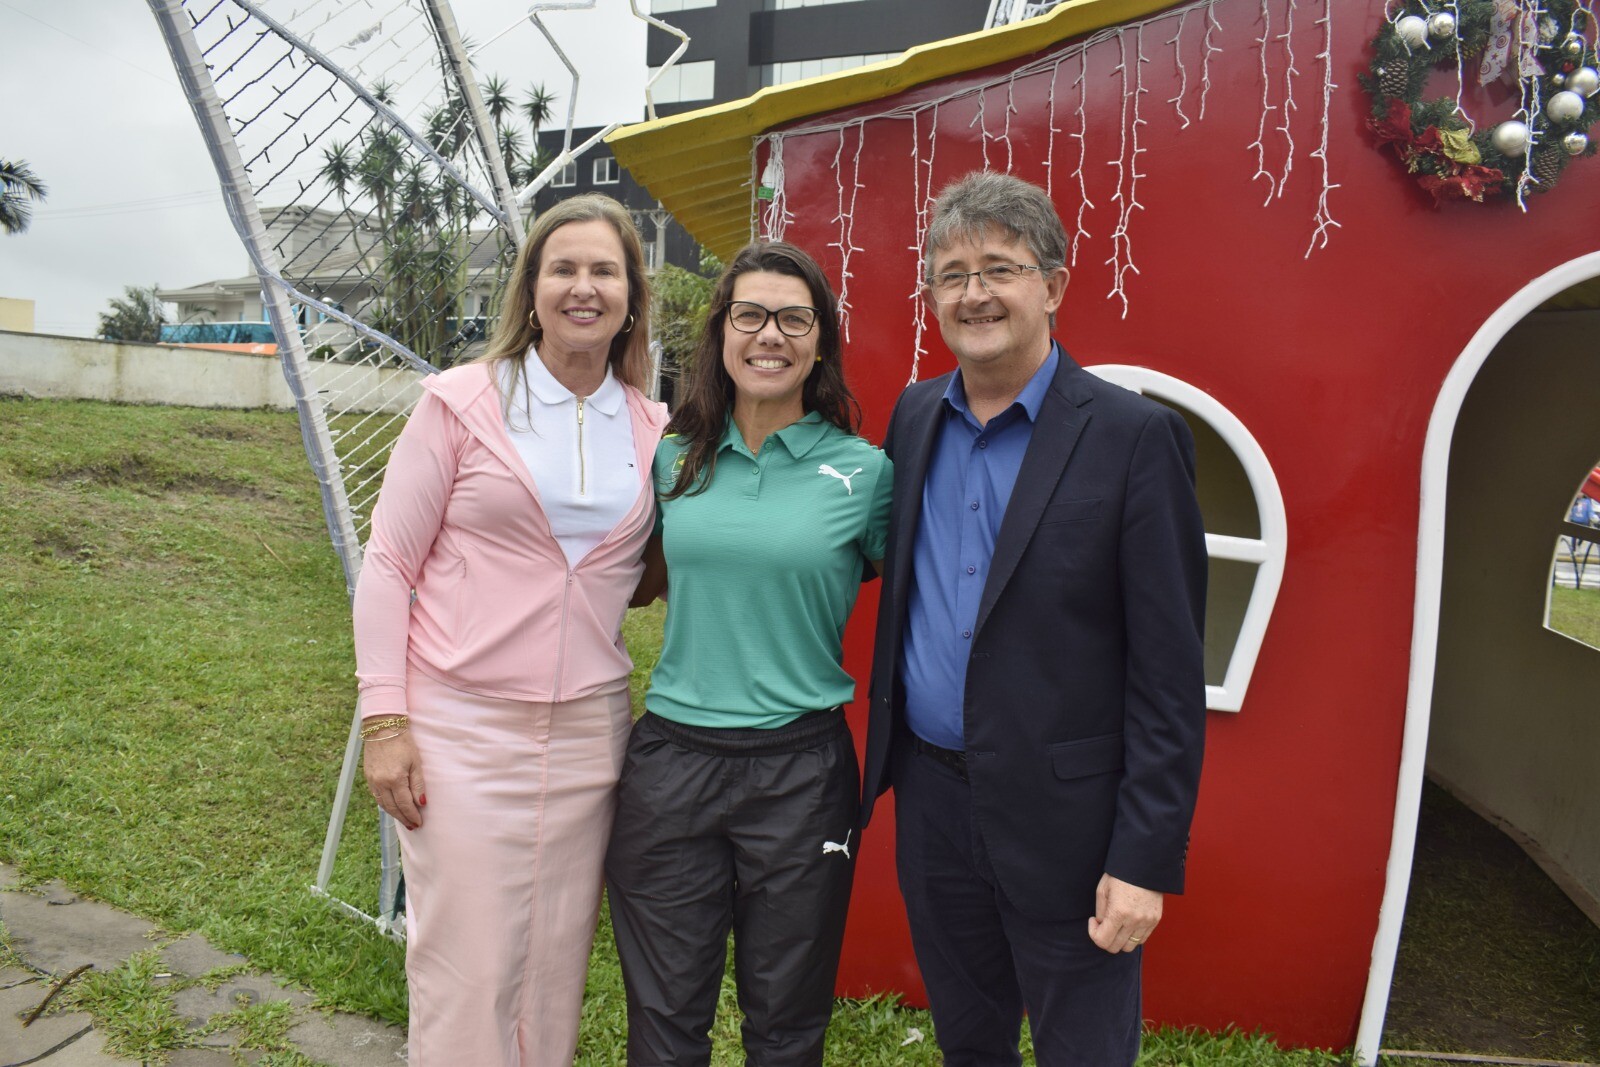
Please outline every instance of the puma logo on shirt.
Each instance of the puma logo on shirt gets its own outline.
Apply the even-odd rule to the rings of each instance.
[[[843,482],[847,490],[847,495],[853,495],[853,489],[851,485],[851,479],[863,469],[859,467],[852,471],[850,475],[844,475],[828,464],[824,463],[819,466],[818,473],[836,478]]]
[[[846,837],[843,843],[831,841],[824,841],[822,847],[822,853],[825,854],[838,852],[843,853],[846,859],[850,858],[848,843],[853,830],[847,831]]]

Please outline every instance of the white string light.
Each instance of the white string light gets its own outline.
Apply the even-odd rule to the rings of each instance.
[[[988,151],[989,134],[987,129],[986,108],[987,85],[977,92],[977,105],[976,114],[969,124],[969,128],[975,125],[979,128],[981,151],[984,171],[988,172],[991,168]]]
[[[1262,206],[1269,205],[1276,190],[1276,179],[1266,170],[1265,155],[1265,139],[1269,113],[1278,109],[1271,102],[1271,81],[1267,61],[1267,55],[1271,32],[1270,0],[1260,0],[1260,11],[1263,24],[1262,35],[1257,40],[1260,58],[1260,74],[1262,90],[1261,112],[1256,139],[1246,149],[1256,151],[1256,171],[1250,181],[1263,178],[1268,182],[1268,190]]]
[[[1202,86],[1199,117],[1202,121],[1205,117],[1208,94],[1211,87],[1210,72],[1210,64],[1212,55],[1223,50],[1213,44],[1212,38],[1213,32],[1222,30],[1221,24],[1215,13],[1216,2],[1209,2],[1204,5],[1206,16],[1206,27],[1203,39]]]
[[[1188,77],[1182,54],[1181,41],[1188,13],[1184,11],[1180,16],[1178,25],[1172,37],[1167,43],[1173,47],[1173,58],[1179,74],[1180,83],[1177,94],[1167,102],[1174,105],[1176,113],[1181,121],[1180,129],[1187,129],[1191,122],[1183,110],[1183,100],[1188,90]]]
[[[853,244],[853,225],[858,194],[862,186],[860,182],[860,158],[865,139],[865,119],[855,124],[857,135],[851,182],[852,186],[848,206],[846,205],[841,163],[848,127],[841,127],[838,133],[838,143],[833,162],[838,198],[838,211],[834,221],[839,227],[839,240],[828,245],[840,250],[841,257],[840,280],[838,295],[838,310],[840,327],[846,344],[850,342],[849,323],[851,306],[849,301],[850,261],[852,253],[864,250]]]
[[[787,227],[793,218],[788,206],[784,165],[784,136],[780,134],[771,134],[764,139],[768,145],[768,156],[764,171],[760,176],[752,174],[753,195],[758,196],[762,186],[772,190],[772,194],[762,212],[761,231],[768,240],[784,241]]]
[[[1077,178],[1079,187],[1079,204],[1072,243],[1072,266],[1076,267],[1080,240],[1093,236],[1084,225],[1084,215],[1094,207],[1087,194],[1085,173],[1087,120],[1085,104],[1086,92],[1087,50],[1079,53],[1079,72],[1074,84],[1079,88],[1079,95],[1076,113],[1079,129],[1070,135],[1079,141],[1079,156],[1073,175]]]
[[[1517,71],[1522,93],[1522,105],[1516,115],[1526,124],[1529,134],[1523,157],[1523,166],[1516,185],[1516,200],[1520,210],[1527,212],[1526,197],[1536,180],[1532,173],[1532,163],[1537,148],[1542,139],[1537,127],[1542,105],[1539,83],[1539,65],[1536,58],[1538,43],[1538,21],[1547,13],[1539,0],[1520,0],[1515,43],[1518,67]]]
[[[1127,272],[1131,265],[1131,243],[1128,236],[1128,229],[1134,197],[1130,183],[1136,180],[1136,159],[1129,156],[1130,139],[1136,144],[1137,128],[1130,119],[1131,104],[1137,100],[1137,90],[1132,91],[1128,63],[1126,35],[1118,31],[1119,63],[1111,72],[1119,76],[1122,85],[1119,130],[1119,151],[1116,160],[1107,162],[1117,170],[1116,189],[1110,200],[1119,208],[1118,220],[1111,235],[1112,251],[1106,262],[1112,269],[1112,286],[1106,297],[1119,299],[1122,304],[1122,317],[1126,317],[1129,305],[1124,285]]]
[[[1004,126],[1000,139],[1005,143],[1006,151],[1006,174],[1013,173],[1013,147],[1010,139],[1011,117],[1017,111],[1014,100],[1015,76],[1013,75],[1007,82],[1007,100]]]
[[[1330,117],[1332,92],[1337,87],[1332,79],[1332,11],[1335,0],[1323,0],[1323,17],[1317,21],[1324,29],[1323,50],[1316,56],[1323,69],[1321,135],[1319,147],[1310,154],[1319,161],[1321,170],[1321,188],[1314,217],[1313,233],[1304,257],[1308,259],[1314,250],[1327,247],[1330,237],[1330,230],[1341,225],[1333,219],[1328,201],[1331,191],[1340,185],[1331,181],[1328,157],[1330,138]]]
[[[1298,73],[1292,39],[1296,9],[1295,0],[1289,0],[1286,9],[1286,26],[1279,38],[1282,42],[1285,59],[1282,123],[1278,128],[1285,140],[1285,153],[1283,166],[1277,181],[1276,196],[1281,198],[1293,165],[1295,146],[1291,130],[1292,113],[1298,109],[1294,96],[1294,80]]]

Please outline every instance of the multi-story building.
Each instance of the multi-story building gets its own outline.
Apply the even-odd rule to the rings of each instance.
[[[656,82],[653,93],[659,115],[668,115],[748,96],[764,87],[845,70],[889,58],[915,45],[981,30],[990,12],[991,0],[653,0],[651,12],[691,36],[687,52]],[[679,44],[678,39],[653,27],[647,41],[647,61],[653,70],[661,67]]]

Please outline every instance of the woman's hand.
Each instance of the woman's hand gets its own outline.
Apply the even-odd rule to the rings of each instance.
[[[426,802],[422,769],[419,754],[408,730],[383,739],[374,738],[363,743],[363,769],[370,791],[381,808],[408,830],[417,830],[422,824],[422,809]]]

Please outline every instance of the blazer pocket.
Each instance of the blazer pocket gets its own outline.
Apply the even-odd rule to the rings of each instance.
[[[1055,775],[1059,779],[1066,780],[1123,770],[1124,764],[1123,734],[1119,732],[1081,740],[1061,742],[1049,745],[1049,750]]]
[[[1101,502],[1099,498],[1091,499],[1065,500],[1054,502],[1046,506],[1040,518],[1039,525],[1044,525],[1083,521],[1094,517],[1098,512]]]

